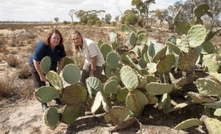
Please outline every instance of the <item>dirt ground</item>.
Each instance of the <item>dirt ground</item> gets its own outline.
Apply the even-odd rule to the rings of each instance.
[[[165,114],[162,110],[159,110],[152,105],[148,105],[144,110],[142,114],[137,118],[138,122],[136,122],[131,126],[125,129],[114,132],[110,132],[111,124],[107,123],[104,118],[102,113],[93,115],[86,115],[82,114],[73,124],[69,125],[61,123],[53,130],[46,126],[43,119],[43,114],[40,103],[31,95],[28,97],[19,97],[13,96],[6,98],[0,98],[0,134],[188,134],[186,133],[195,134],[206,134],[207,132],[204,125],[190,128],[185,130],[174,130],[173,127],[184,120],[191,118],[199,118],[201,110],[200,106],[195,105],[193,106],[189,106],[181,110],[180,110]],[[40,32],[44,32],[44,27],[39,25],[40,31],[34,33],[37,33],[31,37],[22,39],[17,42],[23,45],[15,46],[9,46],[10,42],[11,41],[7,41],[6,50],[8,50],[8,54],[15,53],[23,59],[28,61],[28,56],[30,55],[30,51],[26,51],[27,47],[36,42],[42,36],[37,36]],[[24,25],[19,26],[12,28],[3,28],[5,27],[9,27],[2,24],[0,24],[0,33],[1,37],[7,36],[6,40],[11,39],[11,35],[14,35],[13,37],[17,37],[13,33],[18,33],[19,30],[22,31]],[[3,59],[0,63],[0,73],[2,77],[0,77],[2,79],[4,78],[3,74],[7,69],[9,72],[13,72],[16,70],[7,66],[6,62]],[[107,36],[107,34],[100,35],[99,32],[104,32],[97,30],[97,33],[94,34],[93,35],[92,39],[95,39],[96,34],[101,38]],[[22,80],[20,80],[15,82],[18,86],[22,88],[24,86]],[[27,84],[32,82],[31,78],[27,78],[29,79],[24,82]],[[67,28],[61,28],[62,32],[67,31]],[[165,40],[162,35],[158,36],[161,40]],[[66,40],[68,37],[68,33],[64,33]],[[32,26],[29,26],[29,31],[33,31]],[[29,90],[33,90],[33,87],[29,87]],[[34,30],[38,29],[35,25]],[[53,102],[49,105],[55,105]],[[191,84],[190,86],[186,88],[191,88]],[[26,37],[29,33],[25,34]],[[50,29],[53,26],[49,26]],[[87,33],[90,34],[91,31]],[[19,32],[21,34],[23,32]]]
[[[46,126],[43,120],[43,114],[40,103],[36,99],[26,100],[21,99],[17,100],[13,100],[13,98],[9,99],[2,99],[0,102],[0,133],[3,134],[149,134],[188,134],[186,133],[195,134],[205,134],[206,132],[204,126],[190,128],[184,131],[182,130],[174,130],[173,127],[178,123],[182,121],[191,117],[196,117],[198,112],[197,108],[188,108],[181,111],[168,114],[165,114],[161,111],[151,106],[146,107],[143,114],[138,118],[139,122],[134,123],[131,127],[115,132],[109,132],[111,125],[106,122],[101,114],[80,116],[73,124],[69,125],[62,123],[57,127],[53,130]]]

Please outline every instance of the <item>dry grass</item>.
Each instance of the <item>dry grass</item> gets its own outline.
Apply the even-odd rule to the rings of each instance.
[[[4,75],[4,77],[0,79],[0,97],[7,97],[5,98],[12,96],[14,93],[14,89],[13,82],[15,78],[14,76],[10,77],[9,73],[7,71]]]
[[[18,65],[19,67],[20,61],[17,57],[18,56],[12,55],[8,55],[10,56],[6,56],[5,60],[10,67],[16,68]]]
[[[25,64],[20,64],[18,67],[18,78],[22,79],[26,79],[30,77],[31,75],[30,69],[29,65],[24,63]]]

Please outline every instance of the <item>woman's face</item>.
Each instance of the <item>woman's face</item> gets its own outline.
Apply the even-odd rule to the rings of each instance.
[[[82,42],[81,40],[81,36],[80,36],[77,34],[73,34],[72,33],[71,38],[73,41],[75,46],[81,46]]]
[[[61,39],[59,34],[53,33],[50,38],[50,45],[54,46],[54,47],[58,45],[59,44]]]

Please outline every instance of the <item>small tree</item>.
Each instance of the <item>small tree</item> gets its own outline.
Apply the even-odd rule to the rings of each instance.
[[[56,17],[54,18],[55,22],[57,22],[58,24],[59,19],[60,18]]]
[[[75,10],[73,9],[71,9],[68,14],[71,18],[71,19],[73,23],[73,17],[75,13]]]

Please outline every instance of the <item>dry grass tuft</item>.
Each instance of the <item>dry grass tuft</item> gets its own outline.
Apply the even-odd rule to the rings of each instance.
[[[5,60],[10,67],[12,67],[17,68],[15,67],[19,66],[20,62],[17,57],[13,55],[10,55],[6,57]]]
[[[2,97],[6,98],[12,96],[14,93],[14,89],[13,82],[15,78],[13,77],[9,77],[8,72],[6,72],[4,76],[4,78],[3,76],[0,80],[0,97]]]
[[[33,99],[34,97],[34,89],[35,91],[33,80],[31,79],[25,79],[27,80],[23,80],[23,82],[19,87],[19,92],[18,90],[17,94],[20,98],[27,99]]]
[[[30,77],[31,75],[30,69],[28,64],[24,63],[25,64],[20,64],[18,67],[18,78],[22,79],[26,79]]]

